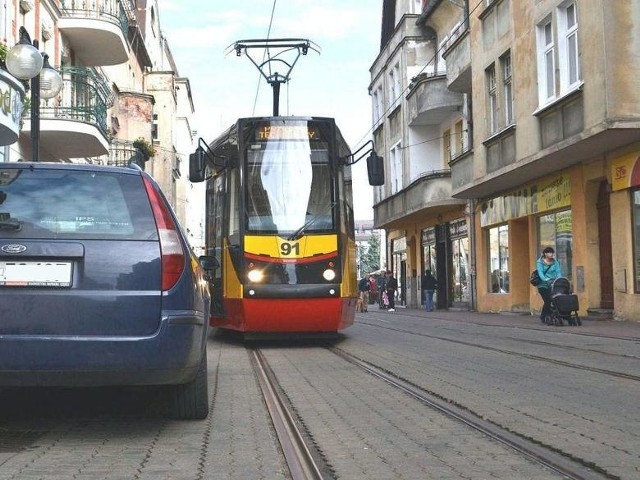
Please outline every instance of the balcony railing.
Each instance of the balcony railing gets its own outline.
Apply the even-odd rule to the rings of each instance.
[[[129,17],[127,11],[123,5],[123,1],[127,3],[126,8],[131,9],[131,0],[61,0],[63,16],[77,18],[97,19],[107,21],[119,26],[126,39],[130,21]]]
[[[81,67],[65,67],[60,70],[63,78],[63,89],[57,98],[41,103],[40,112],[41,118],[66,119],[80,121],[97,125],[104,135],[107,131],[107,110],[111,105],[113,95],[110,88],[105,79],[92,69]],[[30,115],[28,109],[24,114],[27,119]]]
[[[113,166],[125,167],[129,166],[132,161],[140,166],[144,171],[144,162],[139,150],[134,146],[132,141],[117,139],[113,139],[111,143],[110,149],[108,154],[97,158],[94,163],[100,163],[104,165]]]

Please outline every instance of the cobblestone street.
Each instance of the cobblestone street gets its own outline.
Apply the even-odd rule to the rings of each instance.
[[[634,400],[640,397],[640,325],[607,321],[586,321],[583,327],[547,327],[530,317],[398,309],[394,312],[376,311],[374,306],[332,345],[500,426],[594,467],[607,478],[638,479],[640,443],[640,419]],[[0,425],[0,479],[223,479],[232,478],[265,479],[291,478],[246,349],[237,336],[215,332],[209,340],[209,377],[212,408],[208,420],[190,422],[166,420],[162,403],[153,392],[134,390],[55,390],[3,391]],[[461,478],[542,479],[563,477],[438,411],[349,364],[316,341],[259,344],[309,443],[320,454],[327,478],[358,479],[448,479]]]

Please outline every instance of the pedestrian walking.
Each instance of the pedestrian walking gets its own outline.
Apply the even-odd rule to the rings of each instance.
[[[359,296],[357,308],[356,310],[358,310],[363,313],[368,311],[369,298],[370,286],[369,280],[367,277],[363,277],[358,284]]]
[[[378,298],[379,308],[385,310],[388,305],[388,300],[385,305],[386,289],[386,275],[380,275],[377,280],[378,290]]]
[[[387,270],[386,275],[386,291],[388,299],[388,311],[391,312],[395,311],[395,294],[398,287],[398,283],[396,278],[393,275],[391,270]]]
[[[421,285],[423,292],[423,296],[425,307],[427,311],[434,311],[433,297],[437,287],[437,280],[432,274],[431,270],[427,269],[422,277],[421,281]]]
[[[540,281],[537,287],[539,293],[544,303],[540,315],[540,320],[544,323],[548,323],[547,319],[551,314],[551,286],[554,280],[562,276],[561,266],[555,257],[555,250],[551,247],[546,247],[536,262],[536,268]]]

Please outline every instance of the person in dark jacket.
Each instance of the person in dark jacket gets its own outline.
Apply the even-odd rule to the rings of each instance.
[[[427,311],[434,311],[433,299],[437,286],[437,280],[432,274],[431,270],[427,269],[422,277],[421,282],[421,286],[423,291],[423,295],[425,307]]]
[[[359,297],[356,311],[357,310],[364,313],[368,311],[370,285],[368,277],[364,277],[358,282]]]
[[[398,287],[398,283],[396,278],[393,275],[391,270],[387,270],[386,275],[386,291],[388,299],[389,304],[388,305],[388,311],[391,312],[395,311],[395,294]]]
[[[536,268],[541,281],[537,287],[540,295],[544,303],[541,311],[540,318],[543,323],[549,323],[548,317],[551,315],[551,286],[554,280],[562,276],[562,271],[559,263],[555,258],[555,251],[552,247],[548,247],[543,250],[542,255],[536,260]]]

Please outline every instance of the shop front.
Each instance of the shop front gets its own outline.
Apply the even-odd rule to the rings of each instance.
[[[574,252],[574,221],[572,207],[572,175],[568,172],[528,184],[506,194],[480,202],[478,206],[478,235],[477,268],[478,310],[483,311],[519,311],[526,312],[540,308],[537,292],[528,282],[530,272],[535,266],[535,261],[545,247],[554,247],[564,275],[573,283],[577,272],[582,278],[583,268],[575,265]],[[584,291],[584,281],[578,286]],[[576,175],[575,182],[579,182],[580,175]],[[584,205],[583,199],[577,203]]]
[[[640,321],[640,145],[632,151],[614,158],[611,163],[611,221],[615,234],[611,236],[614,313],[617,318],[625,320]]]
[[[470,265],[469,239],[467,222],[465,218],[458,218],[422,230],[421,235],[422,259],[422,274],[427,269],[431,271],[438,281],[438,285],[434,298],[434,303],[438,309],[457,308],[470,308],[471,300]],[[420,303],[424,304],[424,297]]]
[[[396,294],[396,305],[406,306],[407,302],[407,242],[406,237],[403,237],[392,240],[392,271],[398,282],[398,288]]]

